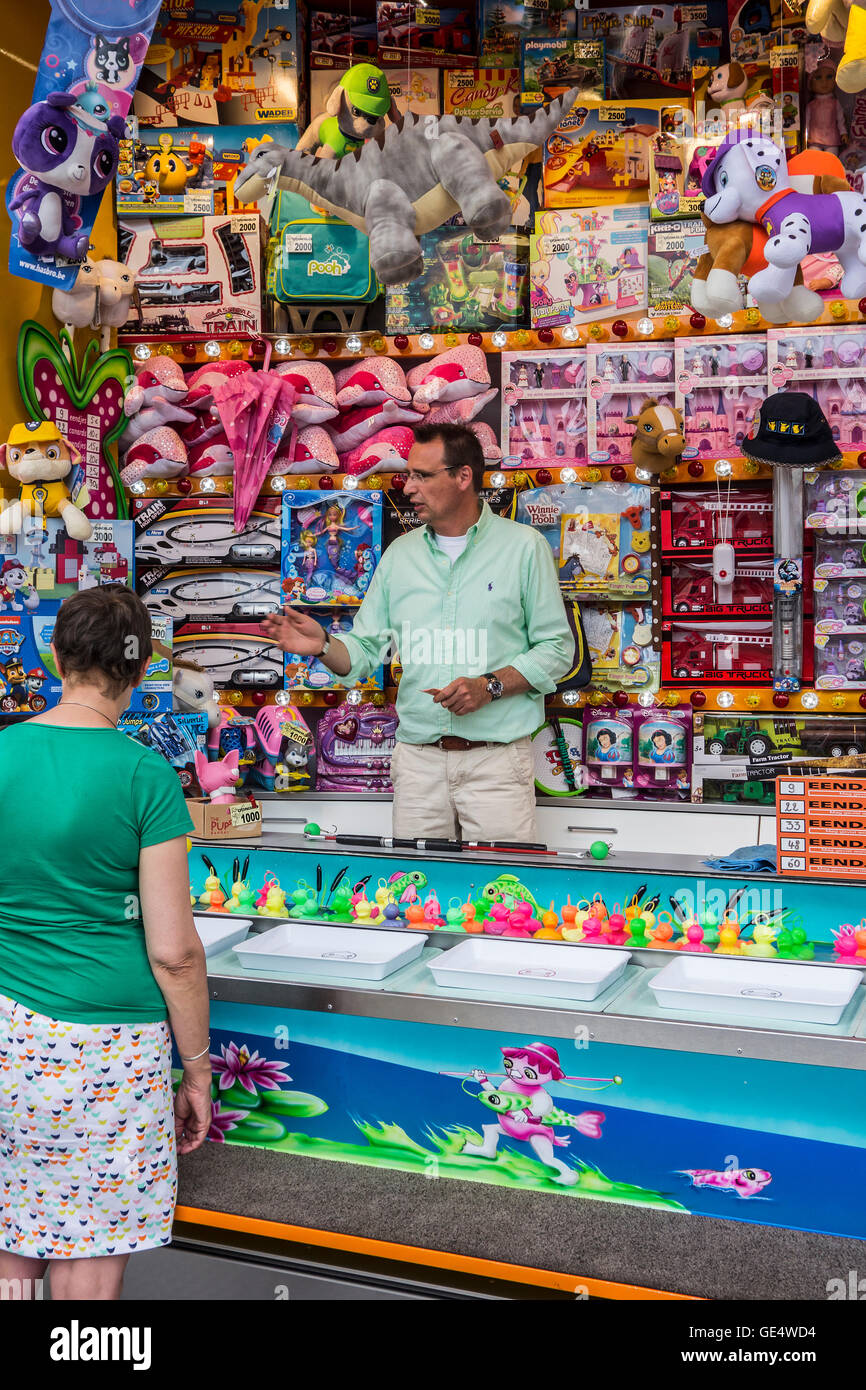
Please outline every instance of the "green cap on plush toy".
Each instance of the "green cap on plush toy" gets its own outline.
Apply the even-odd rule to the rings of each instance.
[[[372,64],[361,63],[350,67],[341,79],[339,84],[355,107],[369,115],[383,118],[388,114],[392,99],[388,82],[384,72]]]

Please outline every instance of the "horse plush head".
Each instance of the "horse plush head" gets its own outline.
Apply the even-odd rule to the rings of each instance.
[[[790,187],[785,150],[765,136],[746,130],[737,130],[727,135],[702,177],[702,190],[705,196],[704,214],[712,223],[723,224],[739,220],[754,221],[756,213],[771,196]]]
[[[682,453],[685,444],[682,412],[673,407],[650,398],[643,402],[638,414],[626,418],[626,423],[635,424],[635,432],[631,441],[632,462],[647,474],[659,474],[671,465]]]

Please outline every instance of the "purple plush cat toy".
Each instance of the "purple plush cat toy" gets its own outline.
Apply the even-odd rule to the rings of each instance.
[[[73,260],[82,259],[88,250],[89,234],[83,231],[78,211],[83,197],[103,192],[113,178],[118,164],[118,139],[124,135],[125,124],[121,116],[110,117],[107,122],[78,106],[72,93],[57,91],[29,107],[20,118],[13,133],[12,152],[25,173],[16,186],[8,208],[18,216],[17,234],[21,245],[36,256],[61,256]]]

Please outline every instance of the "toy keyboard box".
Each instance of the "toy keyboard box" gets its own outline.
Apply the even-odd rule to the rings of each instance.
[[[564,3],[564,0],[549,0],[537,5],[518,3],[503,4],[500,0],[479,0],[478,9],[479,49],[483,63],[518,68],[520,60],[520,44],[523,37],[538,39],[574,38],[577,33],[577,24],[574,4]]]
[[[34,517],[34,524],[11,536],[0,537],[0,622],[7,611],[35,612],[45,600],[63,600],[80,590],[110,583],[129,583],[133,570],[133,548],[132,523],[124,521],[93,521],[93,536],[87,541],[79,541],[69,536],[61,519],[48,517],[42,522]]]
[[[249,565],[258,567],[279,566],[281,542],[281,500],[275,497],[258,501],[241,533],[235,532],[232,500],[213,495],[181,498],[132,499],[132,508],[135,533],[135,555],[138,566],[154,565],[175,566],[213,564],[227,562],[238,567]]]
[[[520,233],[508,232],[492,240],[480,241],[467,227],[442,227],[421,236],[423,268],[419,277],[408,283],[387,287],[385,307],[386,333],[448,328],[468,331],[503,326],[518,326],[527,322],[529,277],[529,239]]]
[[[337,218],[312,209],[306,198],[280,189],[273,201],[270,219],[270,235],[266,271],[266,292],[280,303],[369,303],[379,297],[380,286],[370,261],[369,239],[363,232]]]
[[[579,598],[595,594],[610,599],[649,595],[651,586],[650,525],[650,489],[643,485],[622,483],[574,484],[531,489],[519,494],[517,520],[536,527],[550,544],[558,569],[561,589],[566,597]]]
[[[443,112],[474,118],[509,118],[519,114],[520,95],[518,75],[515,69],[487,67],[446,70],[443,74]]]
[[[156,714],[126,710],[119,720],[118,729],[136,741],[160,754],[176,770],[184,792],[190,796],[199,796],[203,793],[196,774],[194,758],[196,751],[206,754],[207,714],[168,711]]]
[[[303,656],[289,651],[286,655],[285,670],[286,688],[320,690],[330,689],[343,690],[347,688],[345,680],[331,671],[316,657]],[[308,614],[319,622],[332,639],[352,631],[353,617],[351,612],[328,609],[310,609]],[[380,664],[363,682],[356,683],[356,688],[382,690],[383,686],[383,668]]]
[[[415,65],[451,68],[465,66],[473,60],[476,54],[475,26],[471,9],[447,8],[431,8],[402,0],[376,0],[376,20],[378,35],[378,61],[382,67]]]
[[[536,234],[530,240],[530,307],[532,328],[553,327],[589,322],[626,313],[640,313],[647,308],[647,244],[648,224],[645,208],[604,207],[540,212],[536,217]]]
[[[650,225],[647,251],[648,311],[650,317],[692,315],[691,296],[693,276],[705,246],[705,230],[699,218]]]
[[[280,575],[277,569],[242,568],[234,569],[221,565],[217,568],[151,566],[147,568],[139,567],[136,578],[136,590],[152,614],[159,613],[177,620],[198,621],[216,617],[243,620],[259,619],[280,609]]]
[[[271,0],[196,0],[194,9],[184,3],[163,5],[136,89],[133,107],[140,124],[161,127],[215,125],[235,126],[253,123],[297,123],[303,114],[302,68],[305,45],[305,10],[296,0],[282,0],[278,6]]]
[[[217,688],[240,690],[265,690],[282,688],[284,681],[284,655],[257,623],[226,622],[188,623],[174,630],[173,656],[194,662],[209,674]]]
[[[390,778],[390,763],[395,744],[398,719],[394,705],[354,704],[345,703],[323,713],[316,730],[317,767],[316,784],[317,790],[353,792],[370,791],[391,793],[393,789]]]
[[[0,617],[0,712],[5,715],[33,715],[56,705],[60,700],[62,687],[50,647],[57,614],[61,605],[57,602],[45,602],[36,613],[3,613]]]
[[[381,556],[382,538],[382,493],[376,490],[345,493],[338,498],[334,492],[302,491],[283,491],[283,523],[282,588],[285,603],[360,605]]]
[[[524,109],[543,105],[573,89],[577,89],[576,102],[604,99],[604,40],[566,38],[550,39],[522,38],[520,48],[520,102]]]
[[[591,206],[600,203],[645,203],[648,197],[650,166],[654,151],[671,136],[684,136],[691,131],[691,114],[685,101],[630,101],[626,103],[583,103],[570,111],[545,143],[543,154],[543,178],[544,204],[546,208]]]
[[[192,332],[218,335],[260,332],[262,324],[261,285],[261,224],[257,212],[220,217],[191,217],[161,221],[139,218],[118,222],[118,240],[122,258],[136,278],[138,307],[132,307],[125,331]]]
[[[140,711],[151,713],[171,710],[173,705],[173,623],[171,618],[159,613],[151,613],[152,645],[151,659],[141,684],[133,690],[128,711]]]
[[[711,556],[714,546],[721,541],[731,544],[736,552],[773,548],[773,501],[770,484],[735,484],[723,490],[710,487],[690,487],[685,490],[661,490],[661,545],[663,554],[675,555],[684,551]]]
[[[262,130],[259,126],[179,128],[164,131],[142,128],[133,116],[127,119],[127,137],[121,141],[116,187],[116,209],[118,216],[159,218],[232,213],[237,207],[233,191],[234,181],[245,165],[251,152],[262,141]],[[294,143],[281,127],[280,142],[287,145]]]
[[[725,55],[727,19],[725,0],[708,0],[704,5],[617,5],[577,10],[577,34],[580,38],[603,39],[605,44],[606,94],[608,100],[671,96],[690,93],[692,65],[699,57],[714,66]]]

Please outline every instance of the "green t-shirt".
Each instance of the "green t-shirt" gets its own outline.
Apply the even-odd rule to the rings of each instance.
[[[69,1022],[138,1024],[166,1019],[166,1005],[148,962],[138,895],[139,850],[193,831],[177,774],[161,756],[112,728],[80,728],[25,722],[0,733],[0,802],[4,809],[4,832],[0,837],[0,992],[37,1012]]]

